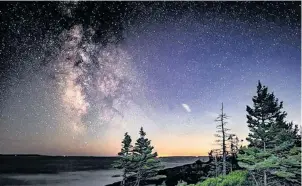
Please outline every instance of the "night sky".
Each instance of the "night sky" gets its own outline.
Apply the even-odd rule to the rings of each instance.
[[[209,150],[214,147],[216,125],[214,121],[220,111],[221,102],[224,102],[225,112],[230,116],[228,127],[243,140],[249,131],[246,122],[246,105],[252,105],[252,98],[255,94],[258,80],[268,87],[280,100],[284,101],[284,109],[288,114],[287,120],[301,126],[301,62],[301,6],[299,2],[144,2],[0,2],[0,153],[67,155],[113,156],[117,154],[124,133],[129,132],[134,141],[138,136],[139,127],[143,126],[160,156],[175,155],[206,155]]]

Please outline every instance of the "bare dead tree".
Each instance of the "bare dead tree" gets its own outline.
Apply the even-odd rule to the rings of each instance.
[[[219,123],[218,124],[216,127],[218,129],[216,134],[214,135],[218,138],[216,141],[221,147],[222,165],[222,174],[225,175],[226,175],[226,165],[227,147],[226,142],[229,136],[230,135],[226,132],[230,130],[231,129],[226,128],[227,121],[226,121],[229,117],[224,112],[223,104],[222,102],[221,110],[221,114],[217,117],[215,121]]]

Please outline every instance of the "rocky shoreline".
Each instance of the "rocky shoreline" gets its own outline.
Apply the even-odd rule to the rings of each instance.
[[[186,164],[184,165],[171,168],[164,169],[158,172],[158,176],[154,177],[153,179],[149,179],[142,182],[141,181],[141,185],[160,185],[164,183],[168,186],[173,186],[177,185],[178,182],[182,180],[188,183],[189,184],[194,184],[207,178],[211,169],[212,164],[212,160],[210,159],[206,162],[202,162],[204,161],[198,160],[191,164]],[[108,186],[120,186],[121,182],[116,182],[111,184],[105,185]],[[135,181],[135,177],[129,177],[129,182]],[[129,186],[131,185],[130,183]]]

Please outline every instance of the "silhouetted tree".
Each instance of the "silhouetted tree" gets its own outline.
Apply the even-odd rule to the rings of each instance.
[[[226,143],[229,136],[230,135],[226,132],[230,129],[227,129],[226,126],[228,117],[224,112],[223,104],[222,102],[221,112],[215,121],[218,122],[219,122],[217,126],[217,134],[214,135],[219,139],[215,141],[218,142],[221,147],[222,165],[222,174],[225,175],[226,175],[226,166],[227,148]]]
[[[124,186],[126,183],[128,176],[133,170],[132,151],[132,147],[131,143],[132,141],[130,135],[127,134],[129,133],[125,133],[124,138],[122,142],[122,146],[121,150],[118,154],[120,158],[120,159],[115,162],[113,166],[116,168],[123,169],[123,179],[121,183],[122,186]]]
[[[148,138],[144,137],[146,136],[146,134],[141,126],[140,133],[139,131],[140,136],[137,140],[133,149],[133,154],[135,165],[136,181],[135,186],[139,186],[141,181],[154,176],[158,173],[159,170],[163,168],[160,163],[159,159],[157,157],[157,152],[152,152],[154,148],[155,147],[151,146],[151,142]]]
[[[258,172],[262,172],[262,176],[258,176],[261,180],[264,186],[268,186],[268,176],[275,179],[269,179],[274,181],[274,186],[281,183],[275,180],[281,178],[295,182],[299,182],[298,179],[301,179],[301,174],[300,169],[301,163],[301,159],[297,158],[301,153],[301,149],[294,148],[300,143],[301,148],[301,143],[299,139],[298,130],[297,126],[293,128],[293,124],[284,121],[287,113],[281,110],[283,107],[283,102],[279,102],[277,98],[275,98],[274,93],[268,93],[268,88],[262,85],[259,80],[257,88],[257,95],[253,97],[253,108],[247,106],[246,110],[248,113],[247,117],[248,121],[247,121],[250,132],[248,135],[247,140],[249,143],[248,148],[242,148],[244,154],[239,154],[238,156],[240,166],[249,169],[254,175]]]
[[[207,154],[209,154],[210,164],[210,169],[208,173],[208,177],[213,177],[211,176],[218,177],[221,172],[221,164],[219,163],[220,157],[220,149],[213,149]]]
[[[234,166],[238,165],[237,164],[237,155],[239,151],[239,138],[234,134],[230,134],[228,139],[230,146],[229,144],[230,152],[230,170],[233,171]]]

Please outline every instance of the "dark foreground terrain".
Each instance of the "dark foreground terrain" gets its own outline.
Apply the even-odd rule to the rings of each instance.
[[[160,185],[164,183],[168,186],[175,186],[181,180],[186,182],[189,184],[194,184],[207,178],[211,169],[212,163],[211,159],[205,162],[198,160],[196,162],[189,164],[187,164],[180,166],[169,168],[164,169],[159,172],[157,177],[147,180],[141,182],[141,185]],[[107,185],[108,186],[119,186],[121,182],[115,182],[115,183]],[[135,178],[131,177],[129,179],[129,186],[133,185],[130,181],[135,182]]]

